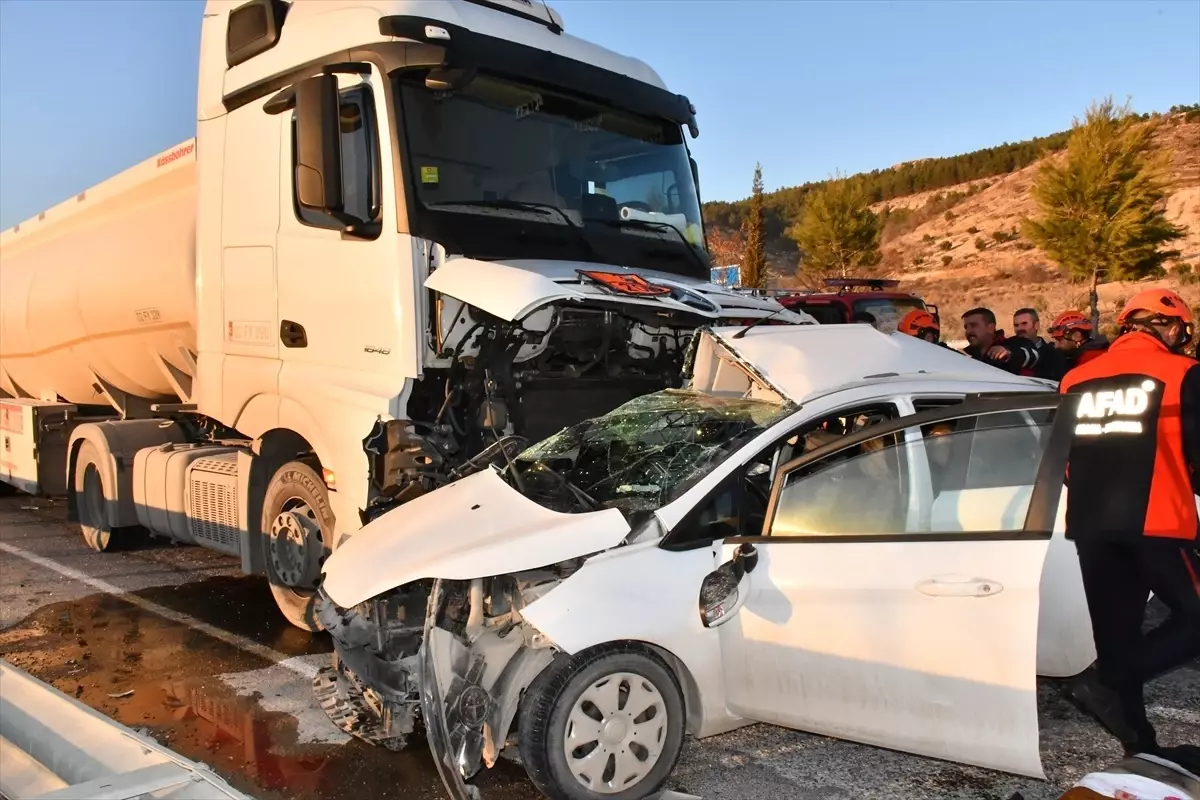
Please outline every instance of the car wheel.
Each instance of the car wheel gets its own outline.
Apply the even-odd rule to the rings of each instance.
[[[329,553],[334,529],[334,518],[328,502],[327,488],[315,470],[304,462],[294,461],[285,464],[276,471],[267,488],[263,503],[262,534],[263,557],[272,593],[280,610],[291,624],[306,631],[321,631],[316,611],[321,568]]]
[[[684,701],[678,682],[665,663],[650,650],[608,646],[571,657],[561,656],[534,681],[522,699],[519,728],[520,754],[530,779],[543,794],[556,800],[639,800],[659,789],[673,770],[681,749],[685,727]]]

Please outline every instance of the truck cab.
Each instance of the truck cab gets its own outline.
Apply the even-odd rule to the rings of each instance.
[[[696,164],[686,142],[699,134],[694,107],[645,64],[569,35],[556,11],[530,0],[208,0],[202,21],[196,137],[5,234],[5,291],[16,304],[6,323],[39,333],[22,352],[0,353],[0,389],[22,403],[65,405],[66,490],[89,545],[106,550],[131,526],[239,556],[246,572],[267,574],[280,607],[294,625],[315,628],[312,603],[325,559],[370,518],[472,471],[510,459],[530,442],[647,393],[677,385],[693,331],[716,324],[813,321],[768,299],[742,296],[710,284]],[[86,308],[76,341],[58,333],[54,315]],[[76,268],[96,284],[90,295],[68,286]],[[20,446],[41,454],[32,435]]]

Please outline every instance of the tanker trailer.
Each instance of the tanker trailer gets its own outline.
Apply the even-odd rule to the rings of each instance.
[[[0,458],[0,479],[31,494],[64,495],[67,441],[77,424],[116,419],[141,419],[190,409],[196,354],[195,249],[196,189],[195,141],[191,139],[0,234],[0,425],[3,449]]]

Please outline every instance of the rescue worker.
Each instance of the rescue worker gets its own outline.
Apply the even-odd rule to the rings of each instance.
[[[897,327],[898,332],[924,340],[933,344],[938,344],[944,347],[949,346],[940,341],[940,326],[936,318],[926,310],[920,309],[913,309],[903,317]]]
[[[1107,351],[1066,374],[1059,391],[1080,396],[1071,451],[1067,491],[1066,536],[1076,544],[1097,652],[1097,662],[1069,686],[1067,698],[1097,719],[1122,742],[1127,754],[1144,753],[1162,756],[1194,771],[1200,768],[1200,749],[1192,745],[1160,747],[1146,714],[1142,685],[1148,680],[1200,656],[1200,554],[1197,549],[1200,526],[1196,495],[1200,492],[1200,363],[1180,353],[1193,337],[1193,315],[1178,294],[1163,289],[1144,291],[1130,300],[1118,318],[1122,333]],[[1152,591],[1172,612],[1167,621],[1143,638],[1141,631],[1148,595]]]
[[[1013,374],[1034,376],[1039,359],[1038,350],[1029,342],[1019,338],[1007,338],[1002,330],[997,330],[995,313],[983,307],[969,310],[962,315],[964,331],[969,345],[963,352],[976,360],[984,362]]]
[[[1059,382],[1067,370],[1066,362],[1053,344],[1040,336],[1040,317],[1036,309],[1029,307],[1017,309],[1013,316],[1014,336],[1030,342],[1039,353],[1038,363],[1034,370],[1035,376]]]
[[[1057,348],[1065,362],[1067,370],[1087,363],[1100,355],[1108,349],[1110,342],[1102,335],[1096,335],[1091,320],[1078,311],[1066,311],[1058,316],[1049,329]]]

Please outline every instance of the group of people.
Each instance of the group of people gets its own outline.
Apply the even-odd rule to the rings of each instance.
[[[1086,363],[1106,351],[1110,343],[1102,334],[1097,333],[1090,319],[1078,311],[1066,311],[1056,317],[1048,329],[1052,342],[1041,337],[1041,317],[1035,308],[1021,308],[1013,314],[1013,336],[1008,336],[997,325],[997,318],[991,309],[980,307],[971,309],[961,316],[968,344],[963,353],[977,360],[985,362],[1011,373],[1027,375],[1059,381],[1073,368]],[[900,332],[943,346],[938,319],[924,309],[913,309],[897,325]]]
[[[994,312],[975,307],[962,316],[968,344],[964,354],[1007,371],[1059,381],[1059,393],[1077,397],[1079,421],[1070,451],[1067,487],[1066,536],[1076,544],[1098,660],[1068,687],[1067,697],[1119,739],[1127,755],[1142,754],[1165,757],[1200,776],[1200,745],[1161,746],[1147,717],[1143,684],[1200,656],[1200,361],[1186,354],[1195,334],[1193,315],[1186,302],[1173,291],[1158,289],[1139,293],[1126,304],[1118,317],[1119,335],[1112,343],[1097,334],[1091,321],[1074,310],[1059,315],[1049,328],[1053,344],[1041,338],[1038,312],[1027,307],[1014,313],[1012,338],[997,328]],[[932,314],[917,309],[899,323],[902,332],[940,345],[940,329]],[[1148,634],[1141,632],[1150,593],[1165,605],[1171,616]]]

